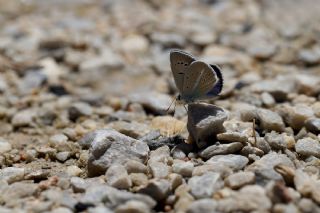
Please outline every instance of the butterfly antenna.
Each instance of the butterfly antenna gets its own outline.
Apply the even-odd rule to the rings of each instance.
[[[187,113],[188,113],[188,110],[186,106],[187,105],[183,105]]]

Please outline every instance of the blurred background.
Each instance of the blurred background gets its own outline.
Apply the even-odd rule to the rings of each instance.
[[[169,62],[169,51],[173,48],[182,49],[209,63],[214,63],[222,66],[226,84],[223,94],[230,95],[235,87],[241,88],[264,79],[273,79],[283,75],[300,73],[306,71],[310,73],[318,73],[320,60],[320,3],[316,0],[202,0],[198,1],[186,0],[113,0],[65,0],[30,0],[12,1],[0,0],[0,92],[11,99],[23,97],[40,91],[61,96],[70,94],[81,99],[98,99],[103,102],[111,96],[122,97],[136,92],[151,91],[171,94],[175,93]],[[313,81],[314,86],[319,82]]]

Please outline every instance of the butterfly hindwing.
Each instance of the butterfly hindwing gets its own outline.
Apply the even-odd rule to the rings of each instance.
[[[191,63],[191,64],[186,70],[185,72],[183,88],[181,95],[189,99],[195,100],[203,97],[211,90],[212,90],[217,82],[217,77],[215,72],[213,68],[209,65],[201,61],[195,61]]]
[[[172,50],[170,53],[170,60],[171,68],[176,85],[180,93],[182,92],[183,88],[185,71],[188,66],[195,60],[193,56],[187,53],[180,50]]]
[[[223,78],[221,70],[217,65],[210,65],[211,67],[215,72],[218,79],[217,83],[214,86],[207,94],[209,96],[216,96],[222,91],[223,85],[224,81],[223,83]]]

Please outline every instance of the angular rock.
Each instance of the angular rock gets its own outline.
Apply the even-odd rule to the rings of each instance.
[[[271,209],[272,205],[272,203],[266,195],[265,189],[258,185],[254,185],[252,186],[246,186],[241,189],[238,192],[234,193],[227,197],[218,201],[217,204],[217,208],[218,212],[250,212],[254,211],[261,212],[267,212]]]
[[[23,168],[11,167],[7,167],[0,170],[0,180],[4,180],[8,182],[9,184],[15,182],[23,180],[25,173],[25,169]]]
[[[216,213],[217,211],[216,209],[217,205],[216,201],[212,199],[203,198],[205,199],[200,199],[193,202],[191,204],[188,208],[186,212],[187,213],[205,213],[203,212],[210,213]]]
[[[243,145],[243,143],[239,142],[235,142],[227,144],[212,145],[208,147],[199,153],[200,156],[205,159],[208,159],[215,155],[219,155],[232,154],[237,152],[242,149]]]
[[[144,203],[140,201],[136,201],[132,200],[133,201],[127,201],[127,202],[123,204],[118,206],[115,210],[115,213],[149,213],[151,210],[149,206]]]
[[[211,172],[209,172],[201,176],[195,176],[189,179],[188,184],[189,188],[190,186],[190,191],[193,196],[198,199],[203,198],[208,198],[212,196],[214,192],[215,192],[222,188],[224,184],[219,173]]]
[[[244,157],[244,156],[232,154],[227,154],[229,155],[219,155],[211,157],[207,162],[206,160],[206,164],[217,165],[221,164],[225,166],[230,168],[235,171],[239,170],[243,168],[247,165],[249,161],[248,158]]]
[[[11,144],[3,139],[1,137],[0,139],[0,154],[2,154],[11,150],[12,148]]]
[[[147,173],[147,166],[142,163],[138,161],[131,160],[129,161],[125,164],[126,169],[128,173]]]
[[[117,164],[112,164],[108,169],[105,176],[106,176],[107,183],[111,186],[120,189],[129,189],[132,185],[131,179],[130,178],[124,166]]]
[[[304,138],[299,140],[298,140],[296,144],[295,145],[295,149],[297,153],[303,156],[307,156],[306,157],[310,156],[314,156],[318,158],[320,158],[320,142],[311,138]]]
[[[186,162],[181,160],[174,160],[172,167],[174,173],[180,174],[181,175],[185,177],[189,177],[193,175],[192,174],[194,167],[193,163],[189,161]]]
[[[158,180],[153,180],[150,180],[148,184],[140,189],[138,192],[139,193],[145,194],[148,195],[157,201],[161,201],[165,199],[169,194],[170,192],[171,186],[170,182],[164,179]]]
[[[188,121],[187,128],[192,139],[196,144],[198,148],[202,148],[211,143],[212,143],[211,138],[216,138],[216,135],[225,131],[223,123],[228,117],[227,113],[223,109],[213,105],[207,104],[188,104]]]
[[[311,118],[305,121],[305,126],[307,129],[309,131],[315,134],[319,134],[320,132],[320,119],[318,118]]]
[[[73,103],[72,105],[68,110],[70,120],[75,120],[80,117],[83,116],[90,116],[93,112],[92,107],[88,104],[84,102]]]
[[[144,203],[151,208],[153,208],[156,204],[156,202],[150,197],[145,195],[139,194],[135,194],[127,191],[119,190],[109,186],[105,185],[98,185],[90,187],[86,191],[86,192],[80,200],[81,203],[86,204],[98,204],[102,202],[103,203],[108,207],[113,208],[126,202],[131,200],[135,200],[140,201]]]
[[[271,130],[277,131],[279,132],[284,131],[285,127],[284,123],[281,117],[277,113],[270,110],[264,109],[258,109],[257,111],[257,115],[260,122],[261,128],[267,131],[273,131]]]
[[[295,139],[291,136],[289,136],[285,133],[280,134],[276,132],[272,131],[271,133],[267,133],[264,138],[274,150],[278,150],[291,149],[294,147],[295,143]]]
[[[153,162],[151,161],[148,165],[150,169],[151,173],[154,178],[164,178],[168,176],[170,172],[170,167],[165,164],[165,163],[153,161]]]
[[[102,174],[114,163],[123,164],[130,160],[135,160],[139,162],[145,162],[148,155],[149,150],[148,146],[144,143],[124,135],[113,130],[108,129],[98,130],[92,133],[90,138],[91,142],[90,141],[91,146],[89,151],[88,168],[88,176],[94,176]]]
[[[238,189],[244,186],[245,185],[249,184],[253,184],[255,181],[255,174],[252,172],[237,172],[239,173],[235,173],[227,177],[224,181],[226,186],[230,187],[232,189]]]
[[[256,161],[250,165],[246,168],[246,171],[251,171],[255,173],[257,182],[259,183],[260,182],[265,183],[269,181],[270,180],[283,180],[281,175],[277,173],[274,169],[274,167],[281,164],[289,167],[294,168],[294,164],[291,161],[286,155],[282,154],[278,154],[274,152],[264,155],[261,159]]]

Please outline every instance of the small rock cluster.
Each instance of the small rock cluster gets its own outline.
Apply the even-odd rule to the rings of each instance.
[[[316,0],[293,1],[287,0],[209,1],[172,1],[138,0],[133,3],[129,0],[109,1],[10,1],[0,0],[0,212],[35,213],[107,212],[128,213],[168,212],[172,213],[235,212],[320,212],[320,78],[319,5]],[[181,106],[166,112],[176,92],[169,63],[169,53],[172,48],[179,48],[191,53],[205,62],[221,66],[225,82],[224,88],[220,96],[205,103],[188,104],[188,112]]]

